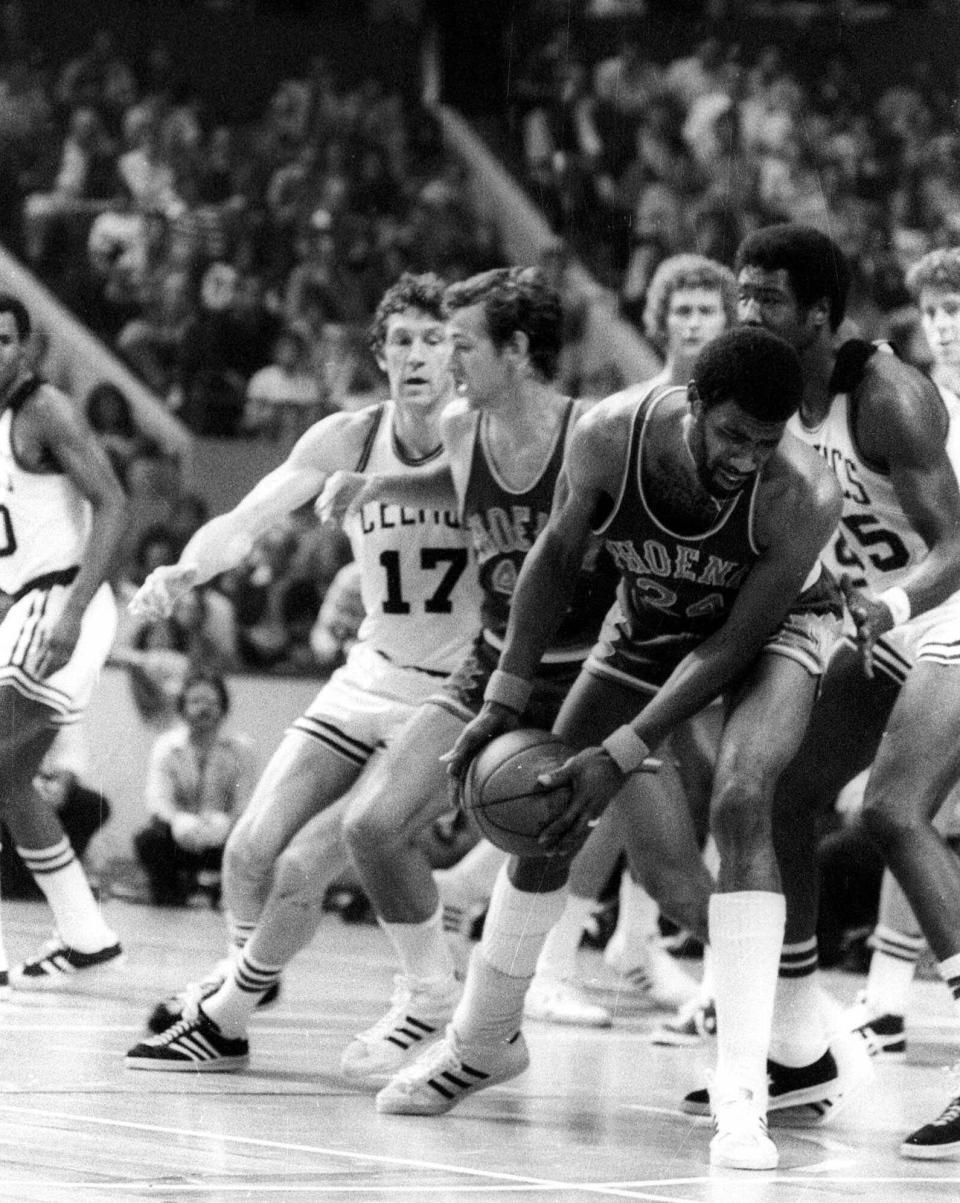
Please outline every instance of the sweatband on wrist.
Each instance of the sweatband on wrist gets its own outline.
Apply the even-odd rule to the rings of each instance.
[[[616,729],[612,734],[602,741],[601,745],[624,775],[628,775],[639,770],[650,754],[650,749],[630,724],[626,724]]]
[[[903,588],[894,585],[878,595],[878,600],[884,603],[891,612],[894,628],[908,622],[912,612],[911,603],[909,597]]]
[[[484,701],[500,704],[520,714],[526,709],[532,689],[531,683],[524,678],[496,668],[492,673],[484,691]]]

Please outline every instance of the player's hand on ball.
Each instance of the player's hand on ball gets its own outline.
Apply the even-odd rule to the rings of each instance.
[[[568,784],[571,791],[569,804],[563,813],[543,829],[539,841],[546,855],[572,854],[580,848],[612,799],[627,779],[602,747],[592,747],[579,752],[554,771],[541,774],[537,783],[549,789]],[[658,771],[661,762],[649,757],[641,771]]]
[[[873,651],[877,638],[893,628],[893,616],[885,603],[856,588],[848,575],[844,574],[840,581],[840,587],[848,610],[856,628],[856,643],[865,675],[870,678],[874,677]]]
[[[339,469],[328,477],[322,490],[314,505],[315,514],[321,523],[340,526],[351,514],[360,510],[368,494],[373,492],[373,486],[370,478],[361,473]]]
[[[447,767],[448,774],[456,781],[462,777],[469,764],[483,747],[503,733],[516,729],[521,718],[515,711],[496,702],[485,702],[479,713],[465,728],[450,751],[440,758]]]
[[[195,585],[198,574],[196,567],[182,564],[161,566],[151,572],[130,602],[129,609],[134,614],[151,619],[163,618],[169,616],[176,601]]]

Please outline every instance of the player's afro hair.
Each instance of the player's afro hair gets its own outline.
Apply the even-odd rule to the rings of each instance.
[[[815,228],[793,223],[782,223],[761,228],[746,237],[738,248],[734,269],[738,273],[747,266],[769,271],[786,270],[795,297],[801,306],[808,307],[824,297],[828,300],[830,328],[835,332],[845,315],[847,298],[851,281],[851,272],[843,252],[829,237]]]
[[[757,327],[740,327],[720,335],[699,353],[693,368],[693,379],[705,411],[731,400],[755,420],[765,423],[784,422],[798,410],[802,394],[802,374],[799,356],[792,346],[779,337]]]

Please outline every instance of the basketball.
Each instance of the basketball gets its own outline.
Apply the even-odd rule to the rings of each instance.
[[[569,785],[546,790],[536,782],[540,774],[557,768],[573,755],[573,750],[547,731],[532,729],[519,729],[500,736],[484,747],[469,765],[461,786],[461,797],[464,810],[473,817],[485,837],[502,850],[518,856],[544,856],[544,851],[537,841],[542,830],[566,808],[570,797]]]

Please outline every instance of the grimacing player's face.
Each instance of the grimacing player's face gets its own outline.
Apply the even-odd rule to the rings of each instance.
[[[784,433],[785,422],[762,422],[745,412],[733,399],[708,408],[695,406],[691,448],[701,482],[714,495],[720,497],[731,495],[747,485],[753,477],[775,452]]]

